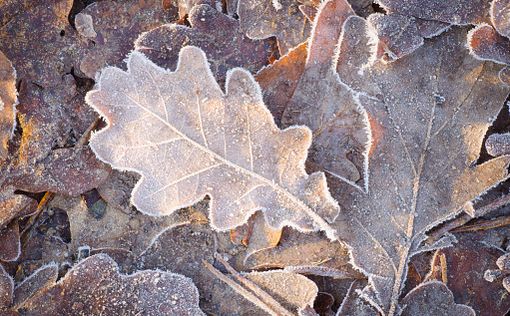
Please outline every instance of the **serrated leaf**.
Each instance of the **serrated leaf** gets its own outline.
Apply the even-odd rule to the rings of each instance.
[[[333,193],[342,204],[341,218],[337,220],[339,236],[352,247],[353,263],[368,276],[372,288],[365,296],[383,312],[390,315],[398,311],[400,293],[406,277],[409,259],[422,250],[421,245],[429,229],[462,211],[465,206],[473,206],[470,202],[507,177],[508,155],[476,165],[485,133],[497,114],[509,91],[497,81],[498,66],[491,63],[484,63],[472,57],[464,47],[466,30],[456,28],[426,43],[411,55],[389,64],[379,62],[368,68],[360,59],[338,65],[341,79],[367,94],[359,98],[369,114],[373,137],[370,152],[368,193],[346,188]],[[340,52],[358,57],[371,55],[366,35],[368,27],[366,20],[356,17],[350,17],[344,26],[344,35],[340,44]]]
[[[311,138],[311,132],[305,127],[292,127],[282,131],[277,128],[270,113],[264,105],[259,87],[249,73],[241,69],[234,69],[227,76],[225,94],[219,87],[210,71],[203,50],[189,45],[181,50],[179,62],[175,72],[166,71],[150,61],[141,53],[133,52],[128,59],[128,72],[115,68],[107,68],[102,72],[97,89],[87,94],[87,102],[109,120],[109,126],[91,137],[90,145],[100,159],[109,163],[115,168],[135,171],[143,176],[133,191],[132,202],[142,212],[154,215],[164,215],[197,202],[207,195],[212,198],[210,214],[212,228],[227,230],[243,224],[256,210],[262,210],[271,227],[279,228],[288,225],[303,231],[323,230],[333,239],[332,230],[324,218],[334,218],[338,212],[338,205],[329,194],[324,174],[318,172],[308,176],[303,168]]]

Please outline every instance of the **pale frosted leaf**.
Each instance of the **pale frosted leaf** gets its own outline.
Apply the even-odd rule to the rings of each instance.
[[[296,0],[275,0],[271,1],[259,0],[239,0],[237,12],[238,13],[241,26],[246,32],[247,36],[253,39],[264,39],[273,36],[277,38],[281,56],[287,54],[289,50],[303,42],[307,39],[310,32],[310,25],[308,19],[298,7],[302,4]]]
[[[87,258],[74,267],[58,282],[44,289],[26,301],[20,311],[24,315],[142,315],[204,315],[198,307],[198,291],[190,279],[181,275],[167,272],[148,270],[140,271],[131,275],[125,275],[119,274],[117,265],[109,256],[101,254]]]
[[[491,20],[492,24],[498,32],[500,34],[507,37],[510,37],[510,0],[493,0],[491,4],[490,12],[491,16]]]
[[[420,315],[427,316],[448,316],[452,315],[461,316],[472,316],[476,315],[473,309],[466,305],[460,304],[456,304],[452,293],[444,283],[436,281],[432,281],[421,284],[410,292],[402,299],[403,309],[401,315],[406,316]]]
[[[485,134],[506,98],[508,91],[497,79],[499,66],[474,59],[465,48],[466,30],[457,28],[427,42],[412,54],[389,64],[378,62],[369,68],[363,62],[345,63],[337,67],[342,79],[365,92],[360,98],[369,115],[373,138],[369,158],[370,179],[367,193],[345,187],[334,192],[343,207],[338,220],[338,233],[352,248],[353,263],[367,275],[374,291],[366,297],[381,308],[382,312],[392,315],[398,310],[399,298],[407,273],[407,266],[410,259],[419,249],[429,229],[461,212],[465,206],[507,177],[508,156],[504,156],[476,165]],[[368,26],[366,21],[357,17],[350,17],[344,26],[346,32],[340,45],[342,54],[368,56],[371,48],[366,37]]]
[[[175,72],[164,70],[150,61],[141,53],[133,52],[128,59],[128,72],[115,68],[107,68],[102,72],[97,89],[87,94],[87,101],[110,122],[107,128],[93,135],[90,145],[100,159],[109,163],[116,169],[132,170],[143,176],[133,191],[132,202],[142,212],[154,215],[165,215],[198,202],[208,194],[211,198],[210,223],[217,230],[227,230],[243,224],[256,210],[262,210],[271,227],[280,228],[287,225],[303,231],[324,230],[333,239],[333,231],[323,218],[334,218],[340,209],[329,193],[324,174],[318,172],[308,176],[303,168],[312,134],[306,127],[292,127],[282,131],[275,124],[271,115],[263,103],[260,89],[250,74],[241,69],[233,69],[227,76],[225,94],[219,87],[209,69],[205,55],[198,47],[188,46],[181,50],[179,63]]]

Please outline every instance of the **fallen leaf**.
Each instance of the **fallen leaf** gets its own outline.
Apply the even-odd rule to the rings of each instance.
[[[11,305],[13,302],[13,297],[14,283],[13,279],[9,276],[1,265],[0,266],[0,311],[3,312],[7,310]]]
[[[469,32],[467,37],[468,47],[471,53],[477,58],[481,60],[486,60],[502,64],[510,64],[510,40],[496,32],[493,27],[487,24],[481,24],[474,28]]]
[[[360,100],[379,130],[377,138],[372,144],[369,162],[369,176],[368,191],[364,192],[346,185],[332,194],[341,202],[342,210],[336,224],[339,235],[351,248],[354,265],[368,276],[372,291],[365,296],[384,313],[392,316],[399,307],[399,297],[404,284],[410,258],[420,252],[448,246],[450,238],[431,246],[422,246],[427,230],[473,206],[470,202],[507,177],[508,155],[476,165],[485,133],[495,118],[508,93],[507,88],[497,82],[499,66],[475,60],[464,47],[466,32],[460,28],[448,32],[427,42],[412,54],[391,64],[377,63],[370,67],[363,68],[364,63],[339,64],[340,77],[349,84],[351,78],[358,76],[353,85],[362,88],[370,84],[374,90],[360,96]],[[344,26],[345,32],[354,32],[343,36],[350,44],[357,37],[358,43],[352,46],[340,44],[341,54],[360,56],[369,55],[366,34],[368,26],[366,21],[357,17],[350,17]],[[456,153],[445,158],[444,153]]]
[[[452,293],[444,283],[436,281],[431,281],[422,284],[415,288],[402,299],[403,308],[401,315],[407,316],[416,315],[445,316],[456,315],[460,316],[465,315],[476,315],[474,310],[470,306],[455,303]]]
[[[4,160],[8,150],[8,142],[12,136],[15,126],[16,106],[17,102],[16,75],[15,71],[11,63],[4,54],[0,50],[0,163]]]
[[[143,53],[159,66],[167,69],[175,70],[178,60],[178,55],[181,48],[190,45],[197,46],[205,52],[211,65],[211,69],[218,82],[224,83],[227,70],[236,67],[243,67],[252,72],[256,72],[268,63],[272,53],[270,40],[250,40],[240,29],[238,21],[220,12],[208,5],[202,4],[194,7],[190,12],[188,18],[191,28],[186,26],[174,24],[167,24],[142,34],[135,42],[135,49]],[[215,30],[215,36],[211,36],[211,29]]]
[[[497,157],[497,156],[506,155],[510,154],[510,133],[499,134],[497,133],[495,134],[491,134],[487,139],[485,143],[486,148],[488,153],[492,156]]]
[[[20,237],[19,232],[19,226],[17,220],[13,220],[11,223],[4,228],[0,230],[0,261],[14,261],[18,259],[21,251],[20,247],[19,238]]]
[[[45,265],[38,269],[31,275],[18,284],[16,286],[13,293],[14,295],[13,309],[16,309],[20,306],[24,305],[27,300],[28,300],[40,291],[45,290],[52,286],[56,283],[58,276],[58,266],[54,263],[49,263],[51,264]]]
[[[494,27],[498,32],[500,34],[507,37],[510,37],[510,1],[506,0],[492,0],[490,10],[491,22]]]
[[[309,21],[299,8],[301,4],[298,0],[279,0],[271,1],[249,0],[239,0],[237,10],[241,27],[249,38],[256,39],[265,39],[275,35],[278,42],[280,55],[285,55],[294,47],[307,40],[310,30]]]
[[[455,25],[478,24],[488,20],[490,2],[486,0],[451,0],[447,2],[440,0],[431,0],[427,1],[415,0],[377,0],[377,2],[386,12],[393,13],[398,13],[427,20],[435,20]]]
[[[367,154],[369,138],[368,119],[365,111],[361,108],[356,95],[351,94],[351,89],[340,80],[336,71],[336,47],[345,19],[354,14],[349,4],[344,0],[330,1],[323,2],[320,8],[313,28],[314,32],[308,45],[309,49],[304,71],[283,114],[282,121],[282,126],[307,125],[313,131],[313,139],[308,160],[309,169],[324,171],[327,175],[340,179],[357,187],[363,186],[367,179],[362,179],[365,175],[367,167]]]
[[[88,93],[87,101],[110,122],[108,127],[92,136],[90,144],[100,159],[111,163],[114,168],[131,170],[141,174],[142,178],[133,191],[132,202],[143,213],[155,215],[169,214],[180,208],[192,205],[207,195],[211,196],[210,224],[216,230],[228,230],[243,224],[257,210],[264,211],[266,219],[275,229],[288,225],[304,231],[323,230],[333,239],[332,230],[324,218],[333,219],[338,212],[338,205],[329,195],[325,177],[322,173],[306,174],[303,164],[311,136],[308,128],[294,127],[281,131],[275,125],[271,115],[263,104],[259,87],[249,73],[241,69],[231,71],[226,81],[226,95],[221,91],[207,65],[205,54],[199,48],[188,46],[181,50],[179,63],[175,72],[169,72],[155,65],[139,52],[133,52],[128,59],[128,73],[115,68],[107,68],[102,73],[97,90]]]
[[[264,102],[275,118],[275,123],[281,127],[281,119],[289,101],[294,93],[300,78],[304,70],[307,54],[307,43],[305,42],[294,48],[273,63],[261,69],[255,76],[262,90]]]
[[[120,66],[127,53],[128,53],[134,48],[133,41],[142,33],[164,24],[177,20],[178,12],[178,8],[172,5],[165,8],[161,0],[150,0],[140,1],[136,0],[120,1],[107,0],[109,1],[103,1],[95,2],[88,6],[75,18],[75,22],[85,15],[89,15],[92,20],[92,26],[97,36],[86,36],[78,54],[76,68],[81,75],[94,79],[97,71],[107,65],[113,65]]]
[[[109,256],[100,254],[87,258],[74,267],[57,283],[52,286],[41,291],[26,301],[19,310],[24,315],[43,315],[58,314],[97,315],[101,314],[116,315],[138,315],[142,312],[147,315],[204,315],[198,307],[198,291],[189,278],[173,273],[148,270],[140,271],[131,275],[123,275],[119,274],[117,265]]]

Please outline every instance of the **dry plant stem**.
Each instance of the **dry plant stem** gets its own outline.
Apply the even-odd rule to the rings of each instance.
[[[441,278],[443,283],[447,284],[448,280],[447,273],[447,266],[446,257],[444,253],[443,253],[439,256],[441,268]]]
[[[439,239],[445,233],[450,231],[459,232],[460,227],[464,225],[468,222],[474,218],[464,212],[459,217],[447,223],[430,234],[426,242],[427,244],[431,244]],[[491,203],[487,205],[477,209],[475,213],[477,217],[483,216],[504,206],[510,203],[510,193],[499,198]],[[490,227],[482,229],[490,229]],[[494,227],[499,227],[498,225]]]
[[[237,280],[239,282],[261,299],[265,304],[269,305],[272,309],[276,311],[278,315],[286,315],[291,316],[294,314],[287,310],[278,302],[271,296],[263,290],[256,284],[250,280],[244,277],[231,266],[227,261],[223,259],[220,255],[216,254],[215,259],[219,261]]]
[[[494,219],[488,220],[482,220],[476,223],[471,225],[467,225],[453,229],[452,231],[455,232],[467,232],[480,231],[492,229],[505,226],[510,225],[510,216],[503,216]]]
[[[215,276],[220,280],[230,286],[234,290],[245,298],[269,314],[274,316],[278,316],[280,315],[251,292],[247,290],[237,283],[228,277],[223,274],[218,270],[212,266],[209,262],[203,261],[204,266]]]
[[[38,204],[36,211],[31,217],[27,224],[21,233],[22,237],[23,240],[26,241],[24,237],[26,237],[25,235],[33,226],[37,220],[40,216],[44,208],[51,200],[54,196],[54,193],[50,192],[46,192],[39,203]]]
[[[92,131],[98,126],[99,122],[101,122],[101,119],[98,115],[94,121],[87,129],[80,138],[75,145],[75,147],[79,148],[84,146],[89,139]]]
[[[331,277],[335,279],[364,279],[363,275],[359,274],[355,274],[336,269],[324,266],[306,265],[308,266],[288,266],[283,269],[287,271],[300,274],[309,275],[316,275],[320,276]]]

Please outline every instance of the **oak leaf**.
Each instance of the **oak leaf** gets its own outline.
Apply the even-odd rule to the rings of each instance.
[[[371,286],[366,289],[365,297],[383,313],[392,315],[399,310],[399,297],[406,277],[408,261],[417,253],[447,246],[451,240],[445,239],[432,246],[421,245],[429,229],[463,211],[473,211],[472,201],[507,177],[508,156],[504,156],[476,165],[485,133],[496,116],[508,93],[507,89],[496,80],[500,66],[490,63],[484,63],[472,57],[464,47],[466,32],[462,29],[452,30],[426,43],[411,55],[389,64],[378,62],[369,67],[360,59],[371,54],[366,35],[368,26],[366,20],[351,16],[344,25],[344,34],[339,45],[341,53],[353,56],[353,63],[339,63],[337,68],[343,81],[365,93],[359,98],[371,117],[372,139],[369,163],[370,179],[367,192],[346,187],[332,192],[342,205],[341,217],[336,221],[339,235],[351,248],[354,265],[368,276]],[[444,153],[455,153],[445,158]]]
[[[24,315],[76,314],[81,315],[138,315],[142,312],[147,315],[204,315],[198,306],[198,291],[190,279],[178,274],[167,272],[148,270],[140,271],[131,275],[121,275],[116,264],[108,255],[100,254],[88,258],[82,261],[72,269],[57,283],[43,289],[25,301],[19,310]]]
[[[307,174],[303,168],[311,138],[309,129],[302,127],[292,127],[282,131],[277,128],[271,115],[263,103],[259,87],[247,71],[235,68],[227,76],[225,93],[220,89],[208,67],[205,55],[198,47],[188,46],[181,50],[178,66],[175,72],[166,71],[150,61],[141,53],[133,52],[128,59],[128,71],[124,72],[117,68],[106,68],[99,79],[98,88],[87,94],[86,101],[108,120],[108,127],[92,136],[90,144],[97,156],[117,169],[131,170],[143,175],[133,191],[132,202],[142,212],[154,215],[164,215],[197,202],[207,195],[212,198],[210,214],[212,228],[220,230],[228,230],[243,224],[256,210],[263,210],[268,223],[275,228],[291,226],[303,231],[323,230],[334,240],[333,231],[324,218],[333,219],[338,215],[338,205],[329,194],[324,173]]]
[[[277,38],[279,50],[281,55],[285,55],[294,47],[307,40],[310,30],[310,25],[307,18],[300,9],[301,3],[297,0],[276,0],[272,1],[250,0],[239,0],[238,4],[237,11],[242,29],[245,30],[247,37],[254,39],[264,39],[273,36]]]

